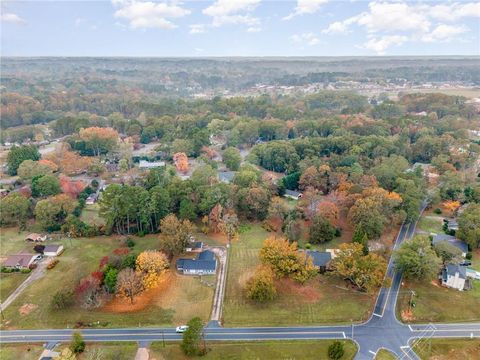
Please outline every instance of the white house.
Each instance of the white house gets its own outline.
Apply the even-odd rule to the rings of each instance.
[[[165,162],[163,161],[151,162],[144,160],[140,160],[139,164],[139,168],[146,169],[151,169],[156,168],[163,167],[165,166]]]
[[[296,200],[302,198],[303,194],[299,192],[290,190],[285,190],[284,198],[285,197],[290,198]]]
[[[63,245],[53,244],[48,244],[50,245],[46,245],[43,252],[44,256],[53,257],[58,256],[63,250],[64,249]]]
[[[462,291],[465,287],[465,283],[467,278],[467,274],[466,267],[454,264],[447,264],[442,272],[442,285]]]

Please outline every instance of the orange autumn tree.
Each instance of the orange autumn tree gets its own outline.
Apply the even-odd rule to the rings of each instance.
[[[82,181],[76,181],[66,176],[60,176],[59,181],[60,181],[60,185],[62,192],[69,196],[73,198],[77,198],[79,194],[83,191],[86,186],[84,182]]]
[[[189,167],[188,158],[186,154],[182,152],[180,152],[174,154],[173,159],[176,167],[179,172],[185,173],[188,171]]]
[[[449,200],[443,203],[444,208],[450,211],[450,212],[454,212],[460,207],[460,203],[459,201],[455,201]]]
[[[58,171],[58,165],[54,163],[54,162],[47,159],[41,159],[37,162],[40,164],[43,164],[48,166],[54,172]]]
[[[91,150],[94,156],[98,156],[101,154],[106,153],[112,150],[116,145],[119,139],[119,135],[117,131],[112,128],[92,127],[88,127],[90,128],[80,129],[79,136],[81,140],[85,141],[86,148]]]
[[[324,202],[320,202],[317,208],[317,213],[328,220],[330,223],[336,226],[339,218],[339,210],[335,203],[334,203],[330,201],[322,201]]]

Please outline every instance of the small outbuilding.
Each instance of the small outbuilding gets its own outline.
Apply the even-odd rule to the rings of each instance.
[[[55,244],[48,244],[50,245],[46,245],[43,252],[44,256],[53,257],[60,255],[63,251],[64,249],[63,245]]]
[[[36,233],[32,233],[28,235],[25,238],[26,241],[39,242],[44,242],[47,238],[47,236],[45,235],[40,234]]]
[[[332,259],[332,255],[331,252],[324,252],[309,250],[306,251],[307,256],[311,257],[312,259],[313,265],[319,269],[319,272],[324,272],[328,270],[329,268],[330,263]]]

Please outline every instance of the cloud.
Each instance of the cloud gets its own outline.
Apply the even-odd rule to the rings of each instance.
[[[315,45],[319,43],[320,41],[317,36],[313,33],[311,32],[307,32],[309,33],[295,34],[291,36],[290,35],[290,40],[297,44],[302,45],[314,46]]]
[[[322,5],[326,4],[329,0],[297,0],[297,5],[292,13],[282,19],[285,20],[289,20],[298,15],[311,14],[315,13],[320,9]]]
[[[452,25],[440,24],[431,32],[422,36],[421,40],[425,42],[448,42],[453,40],[457,35],[462,34],[468,31],[467,27],[463,25],[458,26]]]
[[[1,22],[10,23],[19,25],[26,24],[26,21],[15,13],[10,13],[3,10],[5,9],[0,9],[2,10],[0,16],[0,18]]]
[[[202,11],[203,14],[212,17],[212,27],[219,27],[225,25],[246,25],[251,27],[259,24],[260,20],[252,15],[253,10],[258,6],[261,0],[217,0]]]
[[[385,53],[386,49],[392,46],[398,46],[408,41],[433,42],[444,42],[449,41],[470,30],[464,25],[439,23],[439,21],[450,22],[455,22],[468,17],[480,17],[480,3],[456,3],[450,2],[432,5],[421,3],[416,3],[401,1],[389,2],[373,1],[368,4],[368,10],[343,20],[333,22],[326,28],[322,30],[322,34],[345,34],[350,33],[353,26],[363,28],[368,36],[367,42],[360,47],[369,49],[381,54]]]
[[[399,46],[405,43],[409,38],[405,36],[395,35],[387,35],[379,38],[372,38],[365,43],[363,47],[375,51],[379,55],[384,55],[387,48],[394,46]]]
[[[118,8],[113,15],[117,18],[122,18],[127,20],[131,28],[135,29],[140,28],[155,28],[172,29],[177,27],[170,19],[183,17],[190,14],[191,11],[180,6],[180,2],[157,2],[137,0],[112,0],[112,4]]]
[[[189,26],[190,28],[189,34],[198,34],[205,33],[206,29],[206,25],[204,24],[193,24]]]
[[[247,30],[247,32],[252,33],[260,32],[263,29],[260,27],[249,27]]]

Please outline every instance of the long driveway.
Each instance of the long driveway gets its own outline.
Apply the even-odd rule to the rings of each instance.
[[[426,324],[404,325],[396,319],[395,308],[401,284],[401,274],[394,270],[393,262],[389,261],[387,274],[392,280],[391,288],[382,288],[379,293],[373,313],[370,319],[362,324],[338,326],[280,327],[225,328],[211,323],[204,331],[206,340],[224,341],[241,340],[287,340],[310,339],[351,339],[355,341],[359,348],[356,359],[360,360],[373,359],[380,348],[385,348],[396,354],[399,359],[418,359],[417,355],[411,349],[412,342],[420,338],[438,338],[455,337],[480,338],[480,322],[472,323],[442,324]],[[133,328],[131,329],[85,329],[81,330],[86,341],[163,341],[178,341],[183,337],[172,328]],[[73,330],[65,329],[57,330],[24,330],[0,331],[0,343],[15,342],[69,342]],[[395,246],[396,249],[403,241],[412,237],[415,232],[416,223],[405,223],[400,229]]]

